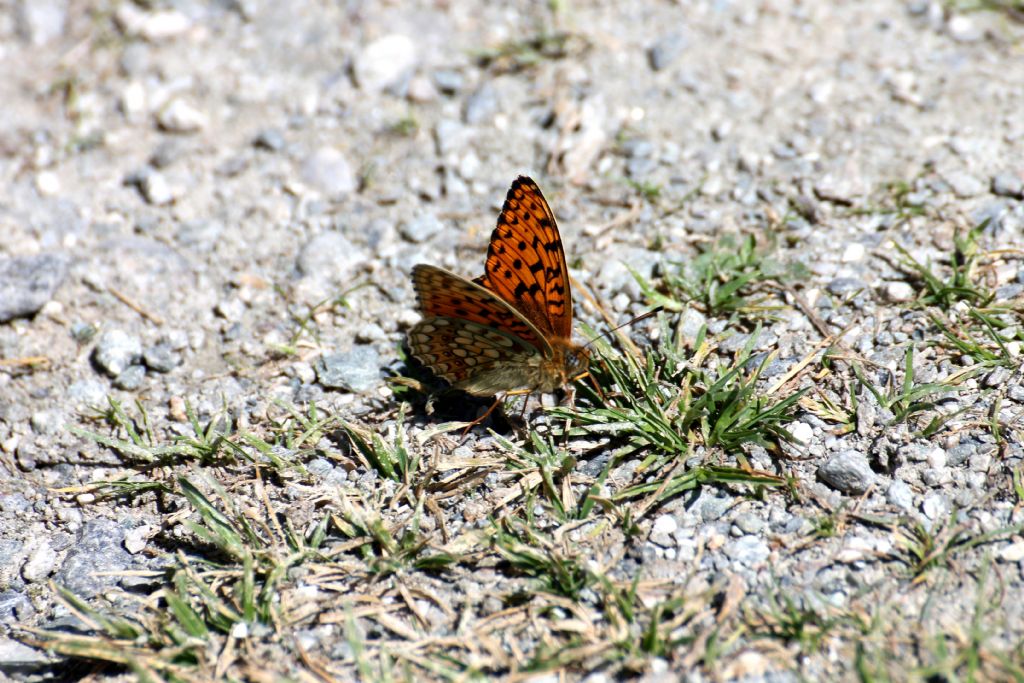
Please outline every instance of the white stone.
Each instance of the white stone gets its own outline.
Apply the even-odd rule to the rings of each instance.
[[[866,252],[864,245],[856,242],[847,245],[841,257],[841,261],[844,263],[852,263],[861,261],[864,259]]]
[[[182,98],[175,98],[159,111],[157,118],[158,124],[166,131],[178,133],[187,133],[199,131],[207,125],[208,120],[205,114]]]
[[[365,47],[355,61],[354,73],[358,84],[362,89],[372,92],[378,92],[396,84],[412,71],[417,61],[417,49],[415,43],[407,36],[399,34],[390,34],[374,41]]]
[[[670,515],[661,515],[653,522],[651,534],[672,534],[678,529],[678,525],[674,518]]]
[[[813,428],[805,422],[795,422],[789,429],[791,435],[803,444],[808,444],[813,437]]]

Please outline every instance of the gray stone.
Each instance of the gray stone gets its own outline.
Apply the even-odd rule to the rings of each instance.
[[[30,600],[25,594],[14,590],[6,590],[0,593],[0,624],[11,624],[17,621],[23,621],[31,615],[34,611]],[[0,653],[0,662],[3,662],[3,655]]]
[[[414,69],[418,59],[416,45],[408,36],[397,34],[390,34],[377,39],[364,47],[354,60],[353,73],[360,88],[369,92],[378,92],[399,85],[409,77]]]
[[[88,323],[78,322],[72,324],[70,331],[72,337],[78,344],[85,344],[91,341],[94,337],[98,330],[96,327]]]
[[[7,638],[0,638],[0,673],[13,676],[22,675],[52,666],[51,659],[45,652],[30,647],[18,641]]]
[[[858,278],[848,277],[837,277],[828,284],[827,289],[831,294],[838,296],[844,296],[858,292],[866,288],[866,283]]]
[[[93,379],[75,381],[67,390],[67,396],[76,408],[86,408],[101,407],[106,405],[107,390],[103,383]]]
[[[316,458],[306,464],[306,468],[309,473],[321,478],[328,476],[334,469],[333,465],[327,460],[323,458]]]
[[[1019,198],[1024,198],[1024,175],[1008,172],[996,174],[992,179],[991,188],[993,193],[1000,196]]]
[[[335,280],[341,282],[351,277],[359,265],[365,261],[366,255],[362,249],[354,244],[344,235],[339,232],[326,232],[314,237],[303,246],[297,261],[298,269],[303,275]]]
[[[67,267],[67,258],[57,254],[39,254],[12,258],[0,258],[0,322],[35,313],[51,299],[65,278]]]
[[[54,578],[56,583],[64,586],[82,598],[91,598],[106,589],[117,585],[120,579],[120,573],[131,566],[132,561],[130,555],[124,548],[125,530],[114,521],[102,517],[85,522]]]
[[[463,75],[458,71],[446,69],[443,69],[433,72],[433,80],[434,84],[440,92],[446,95],[452,95],[456,94],[462,90],[464,83]]]
[[[171,371],[182,363],[182,358],[180,354],[174,351],[168,343],[160,343],[153,346],[146,348],[143,353],[143,359],[146,367],[157,372],[166,373]]]
[[[145,378],[145,366],[136,364],[128,367],[115,378],[113,384],[115,387],[126,391],[134,391],[140,388]]]
[[[119,329],[111,329],[102,333],[93,352],[93,360],[103,371],[111,377],[117,377],[130,366],[138,363],[142,356],[142,347],[139,339]]]
[[[466,101],[462,119],[469,125],[478,125],[491,121],[498,112],[500,108],[497,93],[493,86],[488,81],[471,94]]]
[[[886,500],[892,505],[905,512],[909,512],[913,509],[914,499],[914,495],[913,491],[908,484],[900,480],[894,480],[887,489],[886,494]]]
[[[175,133],[193,133],[201,130],[207,126],[208,120],[206,114],[182,98],[175,98],[159,111],[157,121],[162,130]]]
[[[647,53],[649,65],[653,70],[658,71],[662,70],[670,66],[679,58],[686,46],[686,40],[680,32],[673,32],[661,38],[649,48]]]
[[[42,46],[61,36],[64,32],[67,18],[67,0],[23,0],[17,4],[16,13],[16,21],[18,33],[23,39],[36,46]]]
[[[380,370],[381,362],[378,352],[370,346],[355,346],[348,352],[323,356],[315,363],[319,382],[323,387],[341,389],[353,392],[366,392],[381,382]]]
[[[820,480],[835,489],[848,494],[859,495],[866,491],[876,478],[865,456],[860,452],[851,449],[842,452],[832,457],[819,468],[817,473]]]
[[[307,157],[302,166],[301,174],[304,181],[324,194],[332,198],[340,198],[352,193],[357,189],[357,182],[355,174],[345,155],[340,151],[332,147],[324,147],[317,150]]]
[[[968,198],[982,194],[986,188],[985,184],[978,178],[964,171],[954,171],[944,176],[944,178],[951,188],[954,193],[960,198]]]
[[[770,550],[765,540],[757,536],[746,535],[726,544],[723,549],[724,553],[737,564],[748,567],[752,567],[766,561],[770,555]]]
[[[268,128],[260,131],[254,139],[253,144],[256,148],[274,152],[280,151],[285,148],[286,142],[283,134],[279,129],[273,128]]]
[[[400,232],[403,237],[409,241],[415,243],[421,243],[427,241],[444,229],[444,224],[437,216],[432,213],[423,213],[402,224],[400,228]]]

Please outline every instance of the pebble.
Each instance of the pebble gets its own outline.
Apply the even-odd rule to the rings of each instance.
[[[378,352],[370,346],[356,346],[347,352],[322,356],[315,365],[319,382],[322,386],[354,392],[367,392],[381,382],[381,362]]]
[[[54,570],[57,559],[57,553],[46,539],[43,539],[30,555],[26,563],[22,566],[21,575],[27,582],[34,583],[44,580],[50,576]]]
[[[726,544],[723,550],[726,555],[736,563],[748,567],[752,567],[762,563],[770,557],[770,549],[763,538],[752,535],[746,535]]]
[[[350,164],[344,154],[336,148],[330,147],[324,147],[317,150],[307,157],[302,166],[301,175],[304,182],[331,198],[341,198],[350,194],[357,189],[357,180]]]
[[[90,379],[76,381],[68,387],[67,394],[77,409],[101,407],[105,406],[107,393],[106,387],[100,381]]]
[[[113,384],[117,388],[127,391],[134,391],[140,388],[145,378],[145,367],[141,365],[130,365],[114,379]]]
[[[914,288],[908,283],[901,281],[892,282],[886,283],[882,289],[882,295],[885,300],[890,303],[901,303],[913,300],[916,294]]]
[[[650,67],[655,71],[660,71],[672,65],[681,55],[685,48],[687,43],[683,35],[678,32],[673,32],[659,39],[648,49],[647,56]]]
[[[260,131],[253,140],[253,146],[259,149],[275,152],[281,151],[285,147],[286,143],[283,133],[278,128],[267,128]]]
[[[146,348],[143,353],[143,359],[146,367],[157,372],[164,373],[170,372],[182,363],[182,358],[180,354],[173,350],[170,344],[166,343],[160,343]]]
[[[16,318],[33,314],[40,310],[54,295],[66,276],[67,268],[67,260],[61,254],[43,254],[10,258],[0,258],[0,323]]]
[[[165,176],[152,168],[139,173],[134,179],[140,193],[147,203],[154,206],[163,206],[173,203],[182,191],[174,189]]]
[[[839,296],[843,296],[856,293],[866,288],[866,284],[858,278],[848,277],[837,277],[828,284],[827,290],[834,295]]]
[[[314,237],[303,246],[297,260],[297,268],[302,275],[333,279],[339,282],[344,282],[350,279],[367,258],[366,253],[340,232],[332,231],[322,233]]]
[[[846,263],[853,263],[862,261],[866,254],[866,249],[864,245],[858,242],[852,242],[847,245],[840,258],[841,262]]]
[[[119,329],[111,329],[102,333],[93,352],[93,360],[103,371],[111,377],[118,377],[130,366],[138,363],[142,356],[142,346],[138,338]]]
[[[992,179],[991,184],[992,191],[995,195],[1016,198],[1024,198],[1024,175],[1007,172],[996,174]]]
[[[864,493],[875,480],[876,476],[872,470],[865,456],[858,451],[850,449],[833,456],[819,468],[817,474],[820,480],[835,489],[848,494],[857,495]]]
[[[805,445],[810,444],[814,434],[813,428],[807,423],[798,421],[792,424],[789,429],[790,434],[800,442]]]
[[[118,523],[105,518],[98,518],[84,522],[54,578],[56,583],[65,587],[82,598],[92,598],[104,590],[117,585],[124,571],[131,566],[131,557],[123,547],[125,531]]]
[[[399,34],[391,34],[382,37],[365,46],[355,59],[353,71],[357,83],[361,89],[370,92],[379,92],[397,85],[409,76],[417,63],[417,49],[415,43],[407,36]]]
[[[681,338],[686,345],[692,347],[695,343],[700,332],[707,324],[707,319],[705,315],[696,309],[692,308],[687,308],[683,313],[679,327],[679,331]]]
[[[22,0],[15,8],[16,27],[20,37],[35,46],[43,46],[60,37],[64,32],[67,19],[68,5],[67,0]]]
[[[119,3],[114,16],[116,23],[126,35],[140,37],[151,42],[159,42],[171,39],[181,35],[190,29],[192,23],[188,16],[177,10],[146,11],[131,3]]]
[[[500,109],[497,92],[489,82],[482,85],[467,98],[463,112],[463,121],[470,125],[478,125],[491,122]]]
[[[913,491],[909,485],[901,480],[894,480],[887,489],[886,494],[886,498],[887,502],[905,512],[909,512],[913,509],[914,497]]]
[[[402,236],[407,240],[413,243],[422,243],[429,240],[444,229],[444,224],[434,213],[423,213],[407,221],[403,222],[399,231]]]
[[[978,178],[964,171],[954,171],[945,175],[944,178],[958,198],[970,198],[981,194],[985,192],[986,188],[985,184]]]
[[[163,107],[157,115],[157,122],[161,129],[174,133],[192,133],[204,129],[208,124],[207,115],[182,98],[176,98]]]
[[[16,680],[30,672],[41,672],[47,667],[52,666],[51,657],[43,650],[30,647],[16,640],[0,637],[0,673],[9,674]]]
[[[464,79],[461,73],[458,71],[447,69],[441,69],[433,72],[433,81],[438,90],[442,93],[449,96],[454,95],[460,92],[464,86]]]
[[[921,508],[925,516],[930,520],[934,522],[946,517],[949,513],[950,509],[950,504],[947,498],[943,493],[938,492],[934,492],[926,496],[922,504]]]
[[[998,554],[1001,560],[1009,562],[1019,562],[1024,561],[1024,541],[1018,541],[1007,546],[1001,549]]]

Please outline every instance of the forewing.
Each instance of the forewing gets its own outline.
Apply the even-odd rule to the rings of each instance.
[[[555,219],[538,186],[529,177],[521,176],[512,183],[490,241],[482,284],[513,306],[543,334],[565,338],[572,337],[572,301],[567,269],[561,241]]]
[[[455,387],[477,395],[492,395],[499,392],[533,388],[531,369],[537,367],[540,356],[539,351],[521,340],[484,325],[464,319],[439,316],[423,318],[409,333],[409,345],[413,355],[436,374],[449,382]]]
[[[443,317],[477,323],[517,338],[535,347],[546,355],[551,355],[550,345],[541,333],[517,311],[496,295],[478,284],[437,267],[422,264],[413,267],[413,281],[422,314],[426,317]]]

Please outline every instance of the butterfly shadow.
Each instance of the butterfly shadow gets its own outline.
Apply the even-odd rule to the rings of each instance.
[[[503,400],[495,407],[496,398],[476,396],[452,387],[444,380],[437,377],[425,366],[409,354],[407,347],[402,347],[405,354],[404,365],[388,370],[389,380],[396,399],[409,403],[413,409],[413,415],[427,423],[461,422],[470,423],[480,421],[472,427],[491,429],[500,434],[507,434],[522,429],[525,422],[516,410],[506,412]]]

